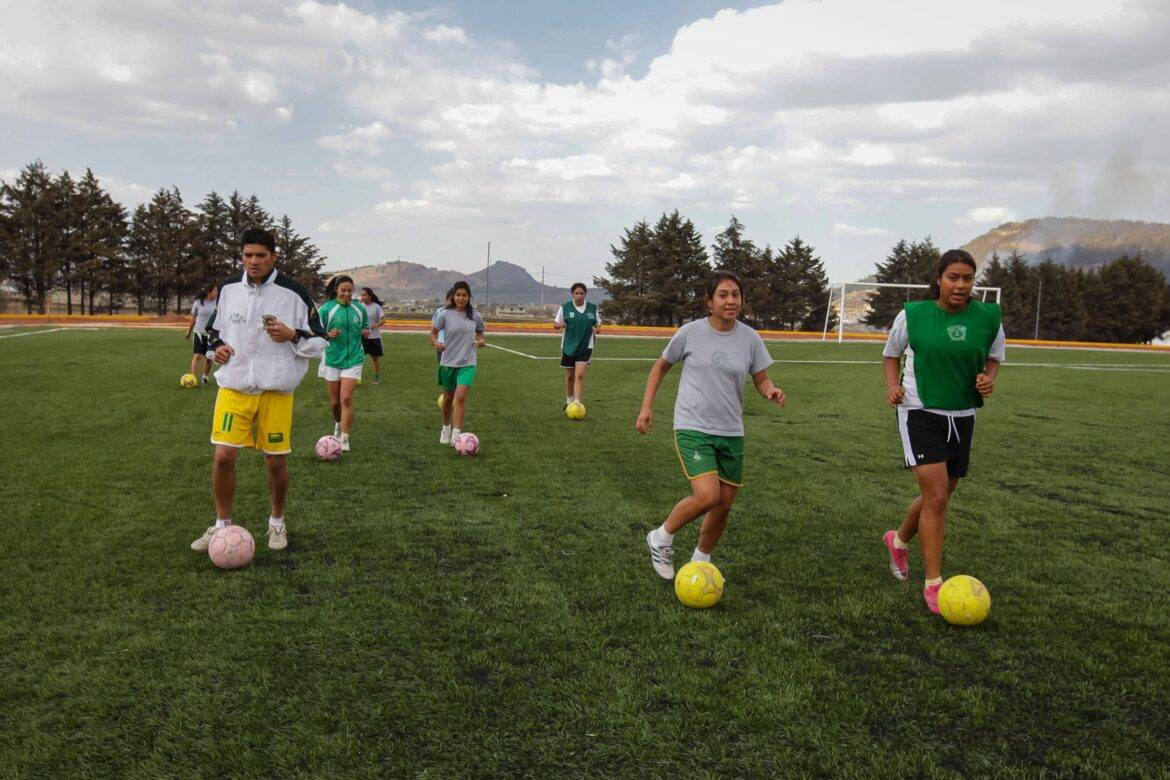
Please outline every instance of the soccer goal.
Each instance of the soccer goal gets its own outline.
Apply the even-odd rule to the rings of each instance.
[[[830,285],[822,338],[827,341],[830,318],[836,302],[838,311],[837,338],[838,343],[844,342],[846,321],[861,328],[865,327],[862,323],[862,318],[870,311],[869,296],[878,288],[899,288],[907,290],[907,300],[910,290],[929,289],[928,284],[861,282],[844,282]],[[996,303],[1001,303],[1001,287],[975,286],[972,295],[986,302],[992,295]]]

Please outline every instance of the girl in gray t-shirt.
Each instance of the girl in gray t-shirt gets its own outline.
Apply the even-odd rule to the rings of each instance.
[[[692,561],[708,561],[722,534],[743,475],[743,386],[749,374],[760,396],[782,407],[786,402],[785,393],[770,380],[767,369],[773,362],[759,333],[737,320],[743,304],[741,281],[729,271],[716,271],[707,279],[705,291],[709,316],[686,324],[676,332],[650,372],[636,427],[642,435],[651,432],[653,400],[665,376],[675,362],[683,365],[674,412],[675,445],[686,477],[690,481],[692,494],[677,502],[663,524],[646,535],[654,571],[667,580],[673,579],[672,547],[674,534],[697,517],[704,516]]]
[[[473,309],[470,288],[466,281],[458,281],[452,287],[451,303],[434,316],[430,333],[431,346],[439,352],[438,382],[443,389],[442,408],[443,425],[439,440],[441,444],[454,444],[461,432],[464,420],[467,396],[476,376],[477,366],[477,349],[484,346],[485,323],[480,314]],[[445,340],[438,340],[441,332]]]

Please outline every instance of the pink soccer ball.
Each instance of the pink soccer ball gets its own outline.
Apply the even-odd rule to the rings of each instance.
[[[454,443],[454,448],[459,455],[470,456],[475,455],[478,451],[480,447],[480,439],[473,433],[464,432],[459,434]]]
[[[233,524],[224,526],[215,532],[208,545],[208,554],[212,562],[221,569],[229,570],[241,568],[250,562],[254,554],[255,546],[253,537],[246,528]]]
[[[342,445],[340,440],[330,435],[326,435],[321,437],[316,443],[315,448],[315,452],[318,458],[322,460],[329,461],[337,460],[340,456],[342,452]]]

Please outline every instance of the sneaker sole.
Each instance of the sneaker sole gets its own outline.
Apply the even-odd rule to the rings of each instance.
[[[891,574],[898,581],[906,581],[909,577],[909,571],[907,570],[905,574],[903,574],[893,559],[893,555],[890,546],[885,543],[885,540],[883,536],[883,545],[887,551],[888,562]]]

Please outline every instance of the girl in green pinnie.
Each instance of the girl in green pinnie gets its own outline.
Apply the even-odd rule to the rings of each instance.
[[[343,453],[350,451],[350,432],[354,417],[354,389],[361,378],[365,354],[362,340],[370,335],[367,308],[353,300],[354,282],[349,276],[343,275],[331,279],[326,289],[327,302],[318,311],[320,321],[329,341],[317,374],[327,382],[333,418],[335,422],[333,435],[341,441]]]
[[[600,329],[601,322],[597,304],[586,301],[587,289],[585,283],[577,282],[571,286],[572,300],[564,303],[557,311],[554,321],[554,330],[562,331],[561,356],[561,366],[566,369],[566,407],[573,402],[583,403],[583,391],[587,369],[594,349],[595,335]]]
[[[906,468],[913,471],[919,490],[899,528],[885,532],[883,540],[888,553],[891,573],[900,581],[909,577],[908,544],[916,535],[920,538],[925,574],[923,597],[928,609],[937,615],[946,513],[949,499],[960,479],[967,475],[977,410],[992,393],[998,370],[1005,357],[1005,340],[999,305],[971,300],[976,271],[975,259],[965,250],[949,250],[941,256],[928,300],[908,302],[893,322],[883,354],[888,403],[896,409]]]

